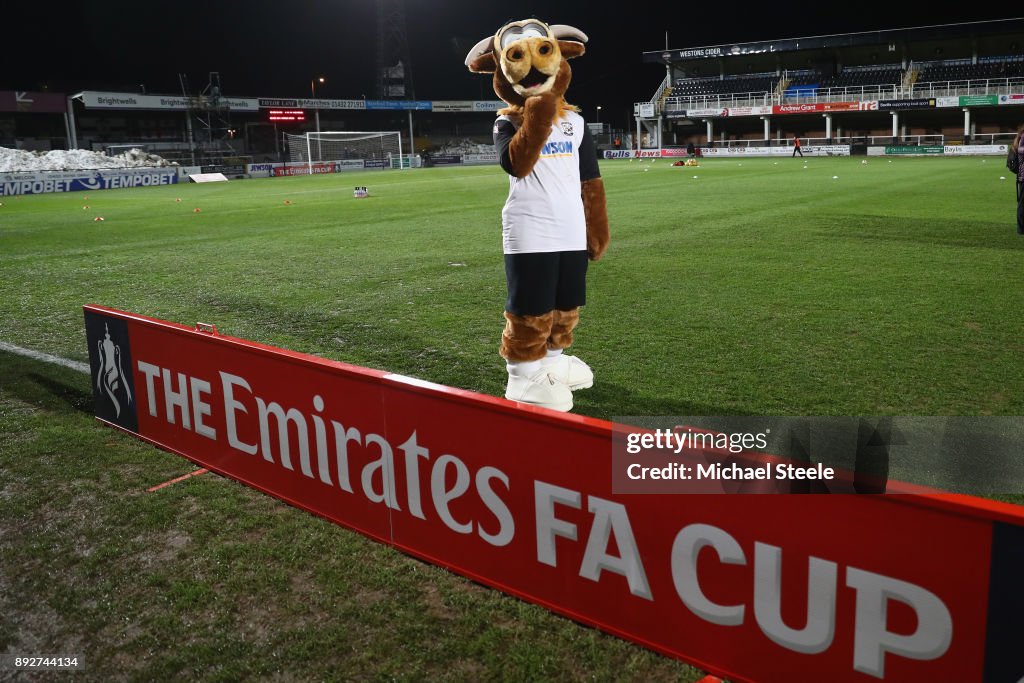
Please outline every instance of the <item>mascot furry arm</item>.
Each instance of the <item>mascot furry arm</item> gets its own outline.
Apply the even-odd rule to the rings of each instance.
[[[567,60],[584,54],[587,35],[572,26],[554,25],[549,28],[552,40],[546,35],[529,33],[537,22],[526,20],[504,25],[495,36],[483,39],[471,50],[466,60],[467,68],[476,73],[493,73],[494,92],[510,106],[498,112],[517,122],[517,130],[505,151],[499,150],[503,168],[511,175],[522,179],[531,173],[539,158],[552,126],[565,111],[579,111],[567,103],[564,96],[571,79],[571,70]],[[592,260],[599,260],[608,246],[610,237],[603,180],[598,177],[580,183],[587,230],[587,251]]]

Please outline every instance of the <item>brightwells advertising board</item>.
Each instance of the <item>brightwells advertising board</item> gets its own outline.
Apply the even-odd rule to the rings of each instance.
[[[426,561],[732,680],[763,683],[961,682],[1016,683],[1024,674],[1019,645],[1024,641],[1024,513],[1017,507],[962,495],[719,495],[625,494],[613,492],[613,443],[624,438],[624,425],[532,407],[385,372],[357,367],[97,306],[84,307],[97,418],[217,472]]]
[[[90,191],[176,184],[178,180],[178,171],[176,167],[158,168],[116,169],[95,170],[0,173],[0,196],[5,196],[80,191]]]

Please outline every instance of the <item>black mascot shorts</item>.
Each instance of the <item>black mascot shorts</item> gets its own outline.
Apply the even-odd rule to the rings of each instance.
[[[588,252],[581,251],[508,254],[504,255],[508,294],[505,310],[510,313],[521,316],[543,315],[553,310],[569,311],[585,304],[585,283],[588,264]]]

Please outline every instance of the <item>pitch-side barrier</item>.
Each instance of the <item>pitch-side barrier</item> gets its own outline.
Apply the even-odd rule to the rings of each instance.
[[[221,335],[210,325],[193,328],[90,304],[84,308],[97,418],[170,452],[421,559],[728,679],[756,682],[975,681],[1017,683],[1024,675],[1019,649],[1024,639],[1024,511],[1018,507],[961,495],[729,495],[613,494],[612,489],[612,423],[538,408]]]

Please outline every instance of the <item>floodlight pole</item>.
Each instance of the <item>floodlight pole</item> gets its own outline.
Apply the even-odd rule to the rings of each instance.
[[[410,141],[410,146],[408,154],[410,158],[409,163],[409,167],[412,168],[412,158],[414,154],[413,122],[413,110],[410,108],[408,112],[408,117]],[[400,155],[400,169],[403,168],[401,154]]]
[[[320,129],[319,106],[318,102],[316,99],[315,87],[318,79],[320,83],[324,83],[325,79],[322,77],[311,79],[311,94],[314,101],[315,113],[315,122],[318,144],[318,160],[322,162],[322,146],[320,137],[321,127]],[[311,158],[310,161],[310,174],[312,172]]]
[[[73,100],[77,97],[81,97],[81,92],[79,94],[67,97],[67,110],[65,115],[65,119],[69,150],[77,149],[78,145],[75,115],[74,111]]]

